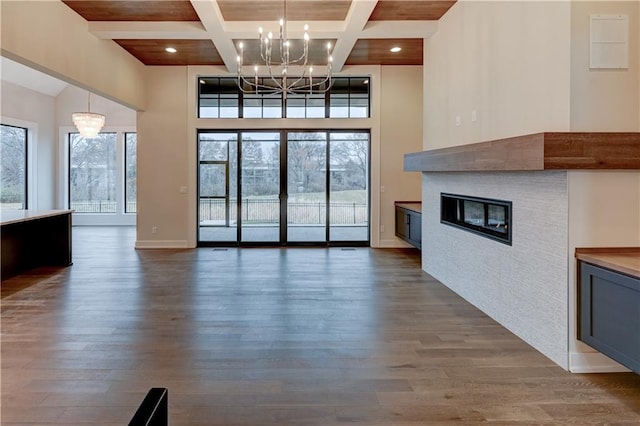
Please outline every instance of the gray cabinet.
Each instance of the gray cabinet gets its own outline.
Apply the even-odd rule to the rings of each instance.
[[[409,203],[396,203],[395,208],[395,235],[400,238],[406,241],[415,247],[421,250],[421,239],[422,235],[421,224],[421,203],[415,202]]]
[[[640,279],[581,261],[579,265],[579,317],[578,338],[587,344],[632,370],[640,375]]]

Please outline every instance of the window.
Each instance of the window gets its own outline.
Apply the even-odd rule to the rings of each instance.
[[[125,133],[125,163],[124,167],[125,171],[125,213],[136,213],[137,209],[137,133]]]
[[[205,77],[199,78],[199,118],[239,118],[240,95],[235,78]]]
[[[77,213],[116,213],[116,189],[117,185],[116,176],[116,133],[100,133],[97,138],[93,139],[84,138],[77,133],[69,133],[69,207]]]
[[[369,117],[369,79],[360,77],[350,77],[348,78],[336,78],[332,86],[330,93],[330,112],[329,116],[332,118],[365,118]]]
[[[331,90],[325,91],[324,85],[316,87],[308,93],[300,94],[256,94],[248,92],[249,86],[244,88],[246,92],[242,92],[238,87],[237,78],[227,77],[199,77],[199,94],[198,117],[203,118],[369,118],[370,111],[369,77],[336,77],[331,80]],[[275,85],[272,79],[267,77],[257,77],[258,84],[269,87]],[[303,79],[299,84],[309,84],[308,79]]]
[[[1,138],[0,157],[1,161],[0,168],[0,176],[1,180],[0,193],[0,208],[5,209],[27,209],[27,142],[28,132],[26,128],[4,125],[0,125],[0,134]]]

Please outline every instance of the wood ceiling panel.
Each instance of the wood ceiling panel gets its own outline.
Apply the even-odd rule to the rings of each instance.
[[[333,47],[336,41],[332,39],[312,39],[309,43],[309,61],[308,65],[326,66],[327,60],[326,45],[330,41]],[[258,39],[254,40],[234,40],[234,44],[239,52],[238,45],[240,41],[244,42],[244,53],[243,62],[245,66],[249,66],[263,63],[259,49],[260,43]],[[292,40],[290,50],[290,58],[293,59],[300,57],[302,52],[302,40]],[[279,44],[276,43],[272,51],[272,56],[275,62],[279,61],[280,57],[280,51]]]
[[[435,0],[431,1],[411,0],[379,0],[374,10],[369,19],[371,21],[376,21],[393,20],[397,21],[406,20],[438,20],[457,2],[454,0]]]
[[[225,21],[265,21],[278,20],[284,16],[284,0],[218,0],[218,5]],[[287,20],[296,21],[342,21],[346,19],[346,16],[351,4],[351,0],[287,0]]]
[[[156,40],[141,39],[135,40],[127,39],[113,40],[146,65],[223,65],[223,61],[211,40]],[[177,53],[169,53],[164,50],[170,46],[177,49]]]
[[[423,38],[417,39],[359,39],[355,45],[346,61],[346,65],[423,65]],[[394,53],[390,52],[390,49],[396,45],[402,48],[402,52]]]
[[[189,0],[63,0],[64,3],[88,21],[199,21],[198,16]]]

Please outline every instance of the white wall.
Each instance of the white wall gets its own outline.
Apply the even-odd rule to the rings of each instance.
[[[1,52],[4,56],[70,83],[85,88],[91,88],[94,92],[135,109],[143,109],[145,104],[144,65],[125,51],[113,41],[99,39],[88,32],[88,23],[76,13],[62,2],[49,0],[13,1],[0,1],[1,13]]]
[[[571,131],[640,131],[640,96],[636,95],[640,92],[640,24],[638,16],[639,1],[573,1],[571,7]],[[591,14],[623,14],[629,16],[629,69],[589,69],[589,18]]]
[[[137,171],[137,236],[136,247],[141,248],[172,247],[183,248],[195,246],[195,242],[189,241],[191,223],[195,233],[195,223],[189,216],[190,211],[188,194],[180,192],[180,186],[187,186],[190,192],[196,191],[195,184],[188,186],[190,169],[188,160],[189,144],[195,144],[195,128],[188,132],[188,102],[187,67],[148,67],[146,71],[146,88],[148,95],[148,109],[138,113],[137,122],[138,139],[137,152],[138,156]],[[194,159],[191,169],[195,170],[196,163]],[[151,233],[154,226],[157,230],[156,234]]]
[[[433,149],[544,131],[568,131],[570,126],[570,31],[571,13],[570,2],[520,1],[463,1],[455,4],[439,22],[438,32],[425,42],[424,77],[425,87],[424,136],[424,149]],[[477,122],[470,121],[473,110],[477,113]],[[460,117],[460,125],[456,127],[456,117]]]
[[[368,129],[371,133],[371,246],[404,246],[403,242],[394,237],[394,201],[402,198],[420,199],[420,177],[412,174],[401,172],[402,154],[420,150],[421,115],[421,67],[346,67],[340,75],[371,75],[371,118],[360,119],[197,119],[196,83],[198,75],[226,75],[227,71],[219,67],[198,66],[194,67],[147,67],[148,109],[138,114],[138,222],[137,247],[194,247],[196,243],[196,167],[197,129]],[[385,184],[384,202],[380,193],[381,181]],[[380,233],[380,224],[385,224],[385,236]],[[398,109],[403,110],[403,118],[398,117]],[[382,114],[388,114],[388,119],[383,119]],[[186,193],[179,192],[184,185]],[[383,95],[386,105],[382,106]],[[155,226],[156,234],[151,232]]]
[[[57,174],[58,170],[57,141],[57,133],[55,125],[55,98],[3,81],[1,85],[1,108],[0,112],[2,124],[13,125],[29,128],[29,132],[31,157],[29,191],[29,209],[37,209],[44,210],[64,207],[56,203]]]
[[[403,167],[404,154],[422,150],[422,123],[423,109],[422,66],[383,66],[381,70],[380,135],[380,189],[384,188],[384,192],[380,192],[380,223],[385,231],[380,230],[380,247],[388,247],[409,246],[395,236],[395,201],[421,201],[421,178],[418,173],[404,172]]]

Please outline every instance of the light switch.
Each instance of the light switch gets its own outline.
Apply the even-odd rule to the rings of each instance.
[[[179,191],[179,192],[184,194],[187,193],[187,187],[185,186],[180,186]]]

